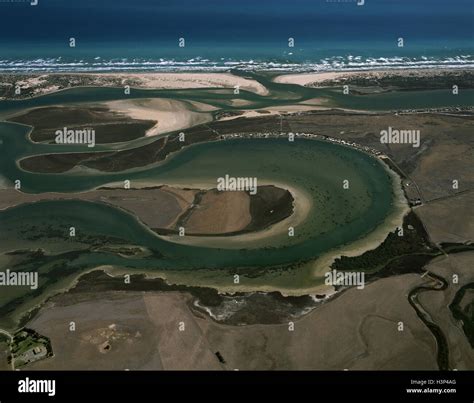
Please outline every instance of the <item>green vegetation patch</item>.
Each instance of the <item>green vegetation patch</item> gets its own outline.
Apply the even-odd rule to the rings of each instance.
[[[15,368],[22,367],[30,363],[51,357],[53,353],[50,340],[47,337],[43,336],[31,329],[23,328],[16,332],[11,343],[11,358],[14,362]]]
[[[378,248],[368,251],[361,255],[356,257],[349,257],[343,256],[335,261],[332,266],[333,269],[342,270],[362,271],[372,273],[377,272],[384,268],[384,274],[401,274],[399,273],[418,271],[430,260],[441,253],[430,241],[428,236],[421,222],[414,212],[410,212],[404,219],[402,234],[397,230],[389,234],[385,240]]]

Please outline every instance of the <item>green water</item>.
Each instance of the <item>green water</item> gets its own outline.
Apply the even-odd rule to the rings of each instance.
[[[353,242],[371,232],[394,210],[391,178],[378,160],[354,149],[320,141],[299,139],[293,144],[284,139],[242,139],[193,145],[168,158],[164,163],[127,172],[109,173],[82,170],[56,174],[26,172],[18,168],[17,161],[26,156],[52,152],[91,151],[87,147],[32,144],[27,138],[29,127],[0,122],[0,174],[10,187],[15,180],[21,180],[22,191],[36,193],[51,191],[60,192],[76,192],[127,179],[137,183],[155,184],[199,183],[215,184],[218,177],[226,175],[257,177],[260,182],[287,184],[302,190],[311,200],[313,205],[307,218],[295,227],[295,237],[289,237],[284,233],[254,242],[243,243],[241,248],[225,248],[210,244],[205,247],[180,244],[161,239],[146,228],[133,216],[123,211],[106,205],[77,201],[52,201],[20,206],[0,212],[0,240],[16,240],[18,247],[34,242],[45,247],[54,244],[68,245],[67,229],[73,225],[79,233],[93,238],[110,237],[119,238],[121,242],[143,246],[153,251],[154,256],[143,258],[126,258],[109,253],[84,251],[67,264],[72,272],[103,264],[150,270],[155,269],[189,272],[190,278],[195,270],[246,268],[250,271],[314,259],[331,249]],[[334,90],[305,88],[295,85],[275,84],[260,76],[259,80],[271,91],[266,97],[241,90],[239,98],[251,102],[250,109],[295,103],[317,97],[326,97],[330,105],[359,109],[381,110],[399,108],[435,107],[471,104],[473,90],[463,91],[455,98],[448,91],[419,91],[360,96],[344,95]],[[17,101],[0,101],[0,116],[5,117],[23,110],[45,106],[100,102],[126,98],[120,88],[76,88],[32,99]],[[229,101],[236,98],[232,90],[132,90],[132,98],[160,97],[204,102],[226,110],[239,108],[229,106]],[[141,139],[124,145],[98,145],[94,151],[130,148],[154,139]],[[273,274],[261,272],[261,283],[270,283]],[[350,189],[343,189],[343,180],[349,180]],[[31,241],[31,234],[40,234]],[[157,210],[161,206],[148,206]]]
[[[31,191],[76,191],[124,179],[134,180],[157,184],[182,182],[195,183],[216,183],[217,178],[226,174],[233,176],[256,176],[261,181],[286,183],[303,190],[311,197],[314,207],[305,221],[295,228],[295,237],[283,236],[279,239],[273,239],[269,245],[263,241],[257,246],[266,247],[265,251],[249,247],[246,251],[183,246],[162,240],[148,231],[133,218],[120,210],[87,202],[66,201],[45,202],[10,209],[0,214],[4,226],[15,224],[15,218],[21,217],[24,222],[32,223],[39,219],[63,220],[69,226],[83,227],[84,232],[124,238],[132,243],[147,246],[171,257],[159,261],[160,266],[198,267],[245,266],[276,264],[311,258],[331,248],[358,238],[368,232],[384,219],[392,207],[392,185],[391,178],[377,160],[365,154],[346,147],[314,140],[299,140],[294,144],[282,139],[241,139],[230,141],[202,144],[189,147],[160,166],[127,174],[61,175],[32,174],[17,170],[22,182]],[[349,180],[350,189],[343,189],[342,183],[345,179]]]
[[[263,76],[249,73],[245,75],[259,82],[268,89],[269,93],[265,95],[258,95],[241,89],[239,95],[234,95],[234,90],[221,88],[207,89],[156,90],[150,89],[132,89],[131,95],[125,95],[123,88],[99,88],[93,87],[73,88],[33,98],[21,100],[6,100],[0,101],[0,118],[14,114],[26,109],[56,105],[61,105],[87,103],[97,103],[115,100],[151,98],[166,98],[187,101],[199,101],[228,110],[252,109],[291,104],[305,101],[315,98],[325,98],[329,106],[365,110],[381,110],[427,108],[462,106],[471,106],[474,98],[474,89],[462,89],[458,95],[453,95],[451,87],[445,90],[403,91],[366,95],[342,95],[342,88],[309,88],[296,85],[275,83]],[[247,100],[249,104],[244,107],[233,106],[230,102],[236,99]]]

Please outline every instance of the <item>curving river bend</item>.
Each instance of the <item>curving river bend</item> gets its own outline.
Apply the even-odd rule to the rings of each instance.
[[[105,173],[94,171],[73,171],[60,174],[27,173],[18,167],[18,160],[27,156],[58,152],[91,151],[85,147],[33,144],[28,138],[29,127],[8,123],[0,123],[1,150],[0,173],[6,186],[10,188],[15,180],[21,180],[22,191],[36,193],[47,192],[78,192],[129,179],[136,185],[195,184],[213,187],[218,176],[257,176],[260,182],[273,183],[293,189],[311,203],[307,217],[295,226],[295,235],[291,237],[284,231],[277,231],[257,241],[250,239],[235,246],[231,237],[221,241],[212,239],[199,246],[186,244],[177,239],[161,238],[150,231],[133,216],[110,206],[80,201],[51,201],[19,206],[0,213],[1,232],[0,237],[26,244],[27,233],[43,234],[42,246],[47,250],[53,244],[67,246],[70,240],[56,236],[73,225],[79,233],[90,236],[120,239],[122,243],[138,245],[153,252],[146,258],[124,257],[118,254],[84,250],[68,264],[69,274],[104,265],[159,273],[184,283],[217,286],[230,283],[229,273],[239,272],[248,276],[248,289],[258,289],[264,286],[270,289],[303,290],[319,285],[322,281],[307,267],[301,271],[289,269],[290,265],[311,261],[328,252],[363,238],[403,211],[396,198],[397,180],[378,159],[355,149],[317,140],[298,140],[292,144],[285,139],[238,139],[192,145],[173,155],[160,164],[118,173]],[[333,89],[315,89],[285,84],[277,84],[264,77],[255,77],[270,90],[266,97],[241,90],[239,97],[249,102],[243,109],[289,104],[322,97],[326,99],[328,105],[358,109],[380,110],[459,105],[470,101],[468,91],[455,100],[442,90],[355,96],[344,96]],[[0,117],[5,118],[21,111],[44,106],[90,104],[123,98],[123,90],[115,88],[76,88],[21,101],[0,101]],[[132,98],[150,98],[155,97],[197,101],[227,110],[240,108],[229,106],[228,101],[236,97],[231,90],[134,90]],[[94,151],[130,148],[149,143],[155,139],[145,138],[124,144],[98,145]],[[342,187],[343,180],[349,180],[349,190]],[[4,252],[12,243],[6,242]]]

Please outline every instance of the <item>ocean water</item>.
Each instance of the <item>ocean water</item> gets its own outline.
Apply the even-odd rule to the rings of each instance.
[[[38,6],[31,6],[29,1],[0,0],[0,71],[190,71],[226,71],[230,69],[288,71],[321,71],[345,69],[444,67],[474,67],[474,1],[468,0],[367,0],[360,7],[355,0],[171,0],[86,0],[76,1],[54,0],[39,0]],[[76,48],[69,47],[69,38],[76,38]],[[185,47],[179,47],[179,38],[185,38]],[[403,47],[398,47],[398,38],[403,38]],[[289,38],[294,38],[294,47],[289,46]]]

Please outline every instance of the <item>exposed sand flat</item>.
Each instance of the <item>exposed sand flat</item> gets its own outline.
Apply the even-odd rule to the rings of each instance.
[[[337,79],[341,77],[348,77],[355,74],[360,74],[360,72],[351,72],[342,71],[338,72],[311,73],[290,74],[282,75],[275,77],[273,81],[277,83],[290,84],[295,84],[305,86],[309,84],[314,83],[322,82],[328,80],[332,80]]]
[[[212,121],[212,114],[205,112],[198,112],[189,109],[185,102],[168,99],[134,99],[132,100],[111,101],[104,104],[111,110],[126,115],[133,119],[144,120],[152,120],[156,121],[155,126],[148,130],[146,136],[154,136],[178,130],[183,130],[192,126]],[[198,107],[197,103],[194,107]]]
[[[237,85],[241,89],[256,93],[262,95],[268,94],[268,90],[263,85],[256,81],[233,75],[229,73],[134,73],[126,74],[107,73],[99,75],[105,77],[110,76],[124,80],[135,80],[139,81],[139,86],[144,88],[167,89],[204,88],[211,88],[215,87],[222,88],[233,88]]]
[[[228,104],[229,105],[233,107],[241,108],[252,105],[253,103],[254,102],[242,99],[232,99],[227,102]]]

